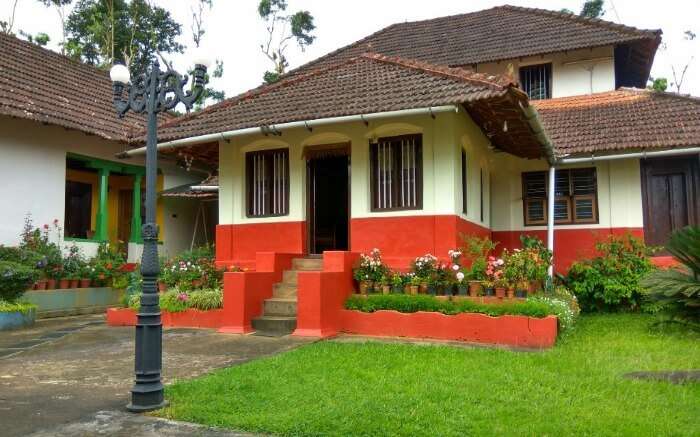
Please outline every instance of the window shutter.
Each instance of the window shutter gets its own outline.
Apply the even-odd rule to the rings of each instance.
[[[555,174],[555,188],[554,215],[555,223],[559,224],[574,223],[598,223],[597,200],[597,185],[595,168],[557,170]],[[547,207],[548,185],[546,172],[527,172],[522,174],[523,184],[523,206],[526,225],[547,224]]]

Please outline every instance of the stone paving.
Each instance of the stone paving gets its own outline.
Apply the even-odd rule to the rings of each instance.
[[[133,327],[106,327],[103,315],[43,320],[30,329],[4,332],[0,336],[0,424],[4,424],[0,434],[7,437],[25,435],[36,432],[38,436],[59,435],[122,435],[132,437],[143,435],[230,435],[216,431],[188,428],[192,425],[124,413],[133,379]],[[286,351],[309,342],[309,340],[286,337],[274,338],[258,336],[221,335],[212,330],[194,329],[164,329],[163,377],[166,384],[178,379],[195,377],[219,368],[243,363],[253,359]],[[118,423],[123,429],[112,428]]]

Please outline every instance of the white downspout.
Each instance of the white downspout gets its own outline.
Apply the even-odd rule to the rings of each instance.
[[[549,175],[548,198],[547,196],[548,204],[547,235],[547,248],[552,254],[552,261],[548,268],[548,274],[551,281],[553,279],[554,267],[554,211],[555,189],[555,166],[551,165],[549,169]]]

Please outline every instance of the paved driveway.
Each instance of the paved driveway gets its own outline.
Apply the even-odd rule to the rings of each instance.
[[[140,435],[177,435],[177,424],[154,423],[154,419],[120,413],[128,401],[133,379],[133,328],[125,327],[118,328],[105,326],[103,315],[44,320],[37,323],[34,328],[0,333],[0,412],[1,436],[26,435],[36,431],[40,435],[97,435],[123,435],[133,437]],[[218,334],[212,330],[180,329],[165,329],[164,334],[164,380],[166,384],[176,379],[191,378],[218,368],[239,364],[260,357],[279,353],[309,342],[289,337],[275,338]],[[98,428],[108,422],[114,424],[120,421],[125,425],[121,428]],[[183,436],[193,433],[184,429]]]

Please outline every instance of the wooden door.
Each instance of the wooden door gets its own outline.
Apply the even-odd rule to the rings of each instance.
[[[118,225],[118,240],[128,244],[131,234],[131,223],[133,211],[133,190],[123,189],[119,191],[119,202]]]
[[[671,233],[686,226],[700,224],[700,155],[689,155],[677,157],[646,159],[641,161],[644,220],[645,243],[649,245],[661,246],[666,244]]]

